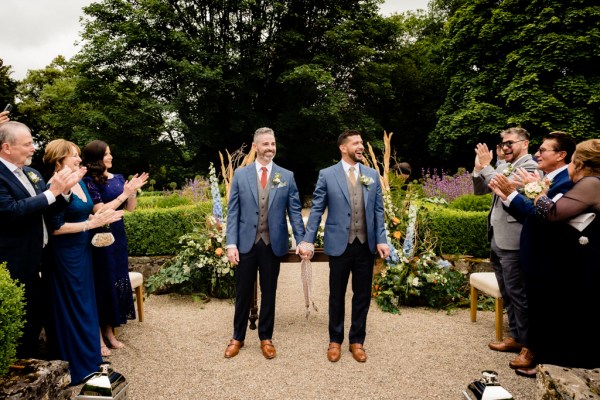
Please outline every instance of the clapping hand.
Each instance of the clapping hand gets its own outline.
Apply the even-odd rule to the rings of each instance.
[[[97,212],[89,217],[90,224],[90,228],[97,228],[101,226],[115,222],[122,219],[124,212],[123,210],[118,210],[118,211],[110,209],[104,209],[106,210],[101,210]]]
[[[515,191],[520,184],[516,181],[512,180],[502,174],[496,174],[493,178],[488,185],[493,192],[504,200],[514,191]]]
[[[518,168],[515,173],[514,176],[515,180],[520,186],[524,186],[528,183],[535,182],[539,180],[540,179],[540,175],[536,172],[530,172],[526,170],[523,168]]]
[[[136,193],[141,187],[147,183],[149,177],[148,173],[145,172],[141,174],[135,174],[129,181],[125,182],[124,187],[124,192],[128,197]]]
[[[492,150],[489,150],[486,144],[480,143],[476,145],[475,151],[476,155],[475,160],[475,171],[478,172],[482,170],[485,167],[490,165],[493,158],[493,154]]]
[[[52,177],[52,184],[50,188],[55,197],[62,193],[66,195],[70,192],[71,188],[79,182],[85,175],[87,171],[86,167],[82,167],[74,171],[67,167],[66,167],[55,173]]]

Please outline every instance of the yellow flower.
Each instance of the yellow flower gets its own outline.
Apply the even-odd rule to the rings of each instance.
[[[392,235],[395,239],[400,240],[401,238],[401,232],[399,231],[394,231]]]
[[[215,250],[215,254],[220,257],[221,255],[222,257],[224,250],[223,252],[223,248],[219,247]]]

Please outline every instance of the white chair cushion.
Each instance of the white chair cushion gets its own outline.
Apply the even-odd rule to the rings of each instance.
[[[142,285],[143,283],[143,274],[139,272],[129,272],[129,276],[131,283],[132,290]]]
[[[472,273],[470,276],[470,285],[483,292],[487,294],[496,298],[502,297],[499,288],[497,280],[494,272],[480,272],[478,273]]]

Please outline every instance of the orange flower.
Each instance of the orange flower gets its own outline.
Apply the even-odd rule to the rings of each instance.
[[[394,238],[398,240],[401,239],[401,232],[399,231],[394,231],[392,235]]]
[[[221,256],[222,256],[224,251],[223,250],[221,247],[217,247],[219,248],[216,248],[215,252],[216,256],[220,257]]]
[[[392,217],[392,221],[394,225],[396,225],[400,223],[400,219],[396,217]]]

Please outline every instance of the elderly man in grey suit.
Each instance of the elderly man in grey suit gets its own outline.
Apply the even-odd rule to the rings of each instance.
[[[341,358],[340,350],[344,337],[345,296],[350,274],[352,274],[352,303],[351,326],[349,332],[350,351],[357,362],[365,362],[367,358],[363,345],[366,334],[366,322],[370,305],[374,258],[376,251],[383,259],[389,256],[384,220],[384,211],[381,185],[378,173],[373,169],[361,164],[364,148],[360,132],[353,130],[347,130],[340,135],[337,142],[342,158],[339,163],[320,171],[314,192],[304,242],[298,246],[302,249],[313,244],[324,212],[327,207],[324,237],[324,253],[329,256],[330,273],[329,278],[329,346],[327,354],[328,361],[335,362]],[[303,257],[308,256],[307,251],[301,251]]]
[[[511,336],[507,337],[500,343],[491,342],[488,346],[493,350],[498,351],[519,353],[523,347],[522,341],[527,337],[528,321],[528,308],[523,275],[519,265],[519,258],[520,236],[522,224],[507,212],[498,196],[494,195],[491,209],[488,218],[488,236],[491,242],[491,250],[490,257],[507,313]],[[492,151],[488,150],[487,145],[479,143],[476,147],[475,167],[473,171],[474,194],[483,194],[491,191],[488,185],[497,174],[502,174],[510,178],[517,168],[523,168],[530,172],[536,171],[537,164],[528,152],[529,134],[524,128],[510,128],[500,133],[502,140],[500,147],[504,155],[504,161],[498,163],[497,167],[493,168],[491,164],[493,157]]]
[[[277,355],[272,340],[274,326],[277,283],[280,267],[280,258],[289,252],[289,239],[286,213],[289,218],[295,239],[299,243],[303,238],[305,231],[301,213],[301,203],[293,173],[280,167],[272,161],[276,153],[276,144],[273,130],[267,127],[256,129],[252,146],[256,151],[256,162],[235,171],[231,185],[226,229],[227,255],[230,262],[236,266],[236,293],[233,337],[225,351],[225,358],[235,357],[244,344],[255,279],[258,270],[261,295],[260,310],[258,322],[258,333],[264,358],[271,359]]]

